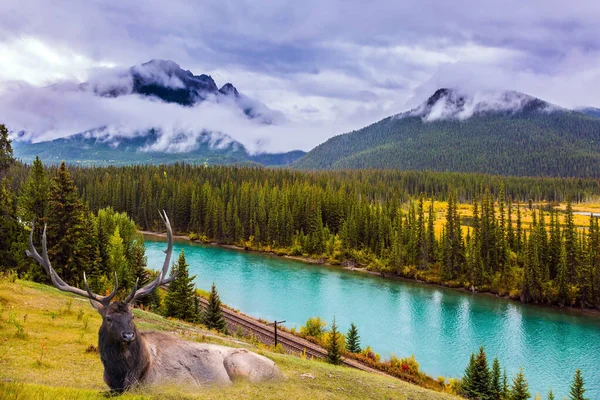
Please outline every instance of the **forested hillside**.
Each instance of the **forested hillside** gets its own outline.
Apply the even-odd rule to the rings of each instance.
[[[120,137],[103,140],[92,135],[80,134],[45,142],[36,143],[17,141],[13,143],[15,157],[26,163],[32,163],[37,155],[48,164],[59,164],[63,161],[72,164],[87,166],[133,165],[138,164],[160,164],[180,162],[185,162],[193,164],[258,164],[268,166],[288,165],[304,155],[304,151],[293,151],[285,153],[250,155],[242,144],[225,137],[220,140],[216,140],[208,133],[199,137],[196,141],[196,148],[188,152],[168,152],[151,150],[160,139],[158,133],[153,130],[144,135],[136,137]]]
[[[586,177],[600,177],[600,118],[577,112],[554,108],[550,105],[539,100],[526,97],[525,104],[514,110],[496,110],[489,108],[474,113],[466,118],[462,118],[465,99],[458,98],[449,104],[443,104],[444,112],[452,115],[432,118],[438,103],[445,99],[437,91],[424,106],[430,106],[426,112],[414,111],[387,118],[357,131],[335,137],[318,146],[295,163],[296,167],[305,169],[370,168],[394,168],[406,170],[423,170],[472,172],[519,176]],[[446,110],[450,107],[457,108],[453,114]]]

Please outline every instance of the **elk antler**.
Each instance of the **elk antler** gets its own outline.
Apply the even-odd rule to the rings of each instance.
[[[93,307],[97,309],[108,306],[116,294],[117,293],[118,285],[117,275],[115,272],[115,286],[112,292],[106,296],[102,296],[92,293],[88,285],[85,274],[83,274],[86,291],[66,284],[57,274],[54,270],[49,260],[47,248],[46,225],[44,228],[42,238],[42,243],[43,257],[39,255],[33,243],[34,224],[32,222],[32,227],[30,235],[29,248],[26,252],[27,256],[34,258],[46,271],[55,287],[62,291],[73,293],[89,299]]]
[[[167,229],[168,246],[164,253],[166,254],[162,270],[161,270],[156,278],[145,286],[138,290],[139,277],[137,280],[131,292],[124,301],[126,303],[133,303],[137,300],[149,294],[157,288],[170,282],[176,277],[176,273],[173,273],[170,277],[165,279],[169,269],[171,256],[173,247],[172,238],[172,228],[166,212],[164,210],[158,214],[160,214],[161,218],[165,224]]]

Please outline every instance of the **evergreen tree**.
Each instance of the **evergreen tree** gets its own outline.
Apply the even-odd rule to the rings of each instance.
[[[528,390],[528,385],[523,373],[522,368],[521,368],[513,380],[512,388],[511,389],[510,400],[526,400],[532,397],[531,396]]]
[[[508,382],[508,378],[507,376],[506,369],[503,370],[502,383],[502,390],[501,399],[504,400],[509,400],[510,396],[510,390]]]
[[[463,393],[467,398],[487,400],[493,398],[492,389],[492,376],[489,369],[487,361],[487,357],[483,346],[481,346],[477,355],[472,353],[469,364],[466,369],[463,379]]]
[[[473,377],[473,392],[476,396],[484,400],[491,398],[492,391],[491,386],[491,374],[489,368],[485,351],[483,346],[481,346],[478,353],[475,358],[475,367]]]
[[[194,300],[195,292],[193,280],[195,276],[189,276],[188,266],[183,249],[180,254],[177,262],[174,266],[173,271],[177,277],[170,283],[165,300],[165,315],[187,321],[193,321],[196,317],[194,311]]]
[[[547,400],[555,400],[555,397],[551,388],[550,388],[548,393]]]
[[[581,373],[580,369],[577,369],[574,376],[573,381],[570,388],[570,393],[569,400],[588,400],[584,396],[585,389],[584,386],[584,382]]]
[[[203,317],[203,321],[206,326],[210,329],[214,329],[221,332],[226,332],[226,323],[222,315],[221,302],[214,282],[213,282],[209,296],[207,309],[205,311]]]
[[[84,208],[77,194],[77,190],[64,162],[62,162],[55,177],[53,177],[50,192],[50,207],[51,211],[48,216],[48,252],[54,268],[65,282],[79,286],[80,281],[90,262],[90,254],[82,246],[81,241],[84,222]]]
[[[337,365],[341,365],[340,337],[337,325],[334,317],[332,324],[330,335],[330,339],[328,348],[327,361],[332,364]]]
[[[36,243],[40,243],[41,234],[44,226],[47,222],[49,207],[50,183],[43,164],[37,155],[30,170],[28,178],[21,187],[18,203],[19,215],[22,220],[28,222],[35,222],[36,231],[34,237]]]
[[[356,325],[352,322],[346,338],[346,348],[349,352],[354,353],[360,353],[361,351],[360,343],[360,339]]]
[[[13,150],[11,144],[11,140],[8,136],[8,130],[4,124],[0,124],[0,181],[5,177],[10,166],[14,164]]]
[[[491,395],[490,400],[502,400],[502,390],[501,373],[501,369],[499,361],[497,357],[493,361],[491,373],[491,389],[490,391]]]

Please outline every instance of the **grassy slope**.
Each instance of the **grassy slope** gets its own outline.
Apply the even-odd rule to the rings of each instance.
[[[10,282],[5,278],[0,278],[0,399],[106,398],[106,388],[102,380],[102,367],[98,353],[85,351],[88,347],[96,344],[100,318],[87,302],[49,287],[25,281]],[[319,361],[311,361],[291,356],[272,353],[262,349],[256,350],[275,360],[286,377],[283,382],[255,384],[240,381],[229,387],[194,388],[192,392],[179,387],[153,388],[140,388],[121,397],[125,399],[152,398],[211,398],[243,400],[248,399],[340,399],[348,398],[381,399],[385,398],[404,399],[441,399],[455,397],[424,389],[395,379],[363,372],[344,367],[335,367]],[[236,346],[248,346],[252,345],[208,332],[199,327],[165,319],[156,315],[136,310],[136,318],[139,328],[172,331],[191,340],[201,340]],[[305,373],[314,374],[314,379],[301,377]],[[22,334],[18,333],[18,325],[22,326]],[[88,327],[84,328],[86,319]]]

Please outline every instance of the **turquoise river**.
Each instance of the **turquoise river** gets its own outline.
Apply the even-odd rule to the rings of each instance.
[[[288,327],[300,327],[310,316],[319,316],[330,322],[334,316],[344,332],[353,321],[358,327],[363,346],[368,344],[385,358],[393,353],[400,357],[414,354],[423,371],[432,376],[461,377],[472,351],[484,344],[490,360],[498,356],[502,366],[506,366],[510,382],[519,367],[523,367],[532,396],[538,392],[544,397],[551,386],[557,399],[568,395],[570,383],[576,368],[581,368],[587,389],[586,397],[600,400],[600,317],[522,304],[486,295],[475,295],[450,289],[398,280],[388,280],[360,272],[351,272],[338,267],[316,266],[271,256],[179,241],[175,241],[173,261],[183,249],[198,288],[209,290],[213,280],[224,303],[247,314],[267,320],[285,320]],[[149,268],[160,269],[164,258],[165,241],[153,237],[145,237]]]

